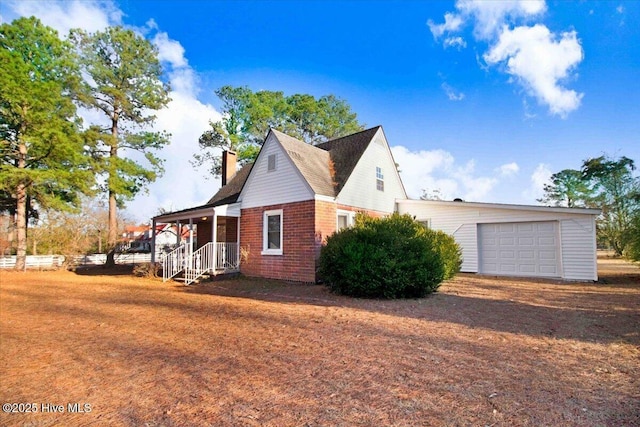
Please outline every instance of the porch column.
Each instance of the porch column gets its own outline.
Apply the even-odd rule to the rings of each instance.
[[[191,254],[193,251],[193,219],[191,218],[189,218],[189,245],[190,245],[188,253]]]
[[[154,217],[152,220],[151,245],[151,263],[154,264],[156,259],[156,221]]]
[[[215,210],[215,208],[213,212],[212,223],[212,229],[211,234],[212,242],[215,243],[217,242],[217,215]]]
[[[218,259],[217,248],[217,217],[218,217],[216,212],[214,208],[212,223],[212,231],[213,253],[213,263],[214,273],[217,269],[218,265],[217,261]]]

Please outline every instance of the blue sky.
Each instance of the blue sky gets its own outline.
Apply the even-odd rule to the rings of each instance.
[[[579,168],[584,159],[605,154],[640,158],[640,1],[577,2],[561,1],[359,1],[320,2],[268,1],[246,2],[200,1],[127,1],[3,2],[0,8],[2,23],[23,15],[35,15],[64,34],[73,26],[95,31],[110,25],[123,25],[134,29],[157,45],[174,92],[168,109],[159,113],[157,126],[173,133],[172,144],[160,153],[165,160],[165,175],[128,206],[130,215],[143,222],[162,208],[176,210],[204,203],[218,189],[219,180],[202,178],[204,171],[194,170],[188,161],[197,149],[197,139],[211,119],[218,119],[220,105],[213,91],[223,85],[245,85],[254,90],[280,90],[286,93],[334,94],[346,100],[366,126],[383,126],[410,197],[419,197],[423,189],[447,199],[524,204],[536,204],[551,173],[567,168]],[[94,113],[82,112],[87,121],[99,120]]]

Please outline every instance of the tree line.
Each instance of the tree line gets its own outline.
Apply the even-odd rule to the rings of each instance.
[[[133,31],[119,26],[92,33],[74,29],[64,38],[33,16],[0,25],[0,138],[0,212],[8,212],[15,217],[17,269],[24,269],[27,250],[27,225],[46,212],[48,220],[63,222],[58,215],[68,213],[76,219],[82,200],[102,194],[108,201],[106,248],[109,252],[108,263],[113,263],[113,251],[117,243],[117,211],[163,174],[162,160],[157,154],[170,140],[169,133],[154,131],[155,113],[170,103],[170,87],[164,77],[156,46]],[[222,120],[210,122],[211,127],[199,139],[200,150],[193,158],[193,165],[204,166],[214,175],[220,175],[220,153],[223,148],[238,151],[240,163],[251,162],[256,156],[266,133],[271,126],[313,144],[363,129],[347,102],[332,95],[320,97],[298,94],[286,97],[282,92],[264,91],[252,92],[249,88],[224,86],[216,92],[222,103]],[[82,123],[78,109],[95,110],[101,118],[91,123]],[[137,161],[130,155],[139,152],[145,160]]]
[[[78,207],[82,195],[106,194],[109,208],[107,246],[115,248],[117,237],[116,210],[141,191],[162,172],[161,161],[154,153],[169,142],[169,134],[151,131],[155,118],[153,112],[166,106],[169,101],[169,85],[163,81],[157,49],[144,38],[122,27],[113,27],[90,34],[74,29],[65,39],[61,39],[55,30],[42,24],[36,17],[22,18],[0,26],[0,62],[4,71],[0,75],[0,138],[2,142],[0,172],[0,195],[3,204],[16,218],[16,269],[23,269],[27,250],[26,236],[28,217],[43,211],[68,211]],[[103,119],[84,127],[78,115],[78,107],[100,112]],[[133,151],[139,151],[147,159],[144,165],[126,156]]]
[[[640,177],[634,175],[636,168],[634,160],[624,156],[617,159],[605,155],[585,160],[580,169],[566,169],[552,175],[549,183],[544,186],[544,196],[537,201],[549,205],[569,207],[599,208],[602,212],[596,221],[598,245],[611,249],[619,256],[625,256],[635,261],[640,261]]]

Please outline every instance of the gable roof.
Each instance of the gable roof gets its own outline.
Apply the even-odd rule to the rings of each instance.
[[[316,147],[329,152],[332,161],[333,161],[335,173],[334,179],[336,184],[335,191],[335,195],[341,191],[367,147],[381,126],[377,126],[372,128],[350,135],[325,142],[317,145]]]
[[[276,130],[270,130],[282,146],[291,160],[307,182],[314,192],[316,194],[334,197],[335,193],[334,185],[329,166],[330,160],[330,154],[326,151],[310,144],[305,143]]]
[[[217,206],[234,203],[236,202],[253,166],[253,162],[249,164],[244,165],[232,178],[225,186],[221,187],[219,191],[208,201],[206,205]]]
[[[381,126],[377,126],[370,129],[322,143],[315,146],[299,140],[274,129],[269,130],[281,145],[295,166],[314,192],[319,195],[334,197],[341,191],[362,155],[369,145]],[[213,206],[227,204],[236,202],[250,174],[253,164],[247,164],[238,173],[209,200],[205,206]]]

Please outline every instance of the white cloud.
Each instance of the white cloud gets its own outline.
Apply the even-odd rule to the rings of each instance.
[[[128,27],[150,39],[158,48],[160,60],[167,71],[172,90],[168,106],[156,113],[157,119],[154,129],[159,131],[163,130],[172,134],[171,143],[157,154],[164,159],[165,175],[149,186],[147,194],[140,194],[132,201],[127,204],[127,211],[139,221],[146,221],[162,207],[176,210],[195,206],[206,202],[219,188],[219,180],[206,180],[202,178],[202,172],[194,169],[189,162],[198,148],[198,138],[208,127],[209,120],[218,120],[221,116],[211,105],[200,102],[197,97],[198,91],[198,75],[189,65],[183,46],[166,33],[161,31],[153,20],[149,20],[143,28]],[[56,2],[46,1],[12,2],[8,4],[17,15],[35,16],[41,19],[45,24],[57,29],[61,35],[65,35],[70,28],[80,27],[89,32],[94,32],[112,25],[122,25],[123,12],[111,1],[64,1]],[[80,111],[86,123],[104,122],[104,117],[98,111]]]
[[[456,92],[451,86],[446,83],[442,83],[441,87],[445,92],[449,100],[454,101],[459,101],[463,100],[465,96],[464,93],[460,92]]]
[[[497,42],[484,56],[486,62],[493,65],[501,63],[505,64],[506,72],[517,79],[528,92],[542,103],[548,105],[551,113],[564,117],[570,112],[579,107],[583,94],[562,87],[560,82],[568,77],[570,72],[583,58],[583,53],[575,31],[562,33],[558,40],[544,25],[538,24],[532,27],[519,27],[512,30],[505,27]]]
[[[69,1],[9,1],[5,4],[20,16],[36,16],[45,24],[56,29],[62,37],[66,36],[71,28],[81,28],[89,32],[101,30],[111,25],[121,25],[123,13],[113,1],[90,1],[73,0]]]
[[[428,20],[427,24],[429,27],[435,39],[437,39],[442,36],[445,32],[449,32],[456,31],[461,27],[464,21],[461,16],[451,13],[447,13],[444,15],[445,21],[443,24],[435,24],[432,20]]]
[[[543,189],[545,184],[549,183],[552,173],[547,164],[541,163],[535,168],[530,178],[530,186],[528,189],[524,190],[522,194],[524,198],[532,200],[536,200],[540,198],[544,195]]]
[[[579,108],[583,94],[566,88],[564,84],[572,77],[576,67],[583,59],[582,47],[575,31],[564,32],[560,34],[553,33],[543,24],[528,25],[535,20],[540,20],[547,9],[546,3],[541,0],[520,1],[516,0],[488,1],[480,0],[460,0],[456,2],[456,13],[445,13],[445,24],[436,24],[429,20],[429,26],[436,40],[446,35],[443,43],[444,47],[462,46],[453,41],[458,39],[465,41],[456,33],[468,22],[472,23],[474,36],[478,41],[488,42],[488,49],[482,57],[488,66],[497,66],[512,77],[511,81],[522,86],[528,96],[535,98],[539,103],[548,107],[550,113],[564,118],[571,112]]]
[[[494,170],[502,176],[509,176],[517,174],[519,171],[519,167],[517,163],[514,162],[502,165]]]
[[[511,22],[521,20],[527,20],[540,15],[546,11],[546,5],[544,0],[505,0],[497,1],[475,0],[461,0],[456,3],[456,7],[460,12],[461,16],[474,21],[474,34],[478,39],[485,40],[491,40],[499,33],[506,22]]]
[[[448,37],[444,40],[443,45],[445,48],[452,47],[456,48],[460,50],[467,47],[467,43],[466,42],[462,37],[458,36],[454,37]]]
[[[180,68],[188,66],[188,62],[184,56],[185,50],[181,44],[177,41],[169,39],[167,32],[157,32],[152,41],[157,47],[159,51],[159,60],[170,63],[173,68]]]
[[[425,190],[431,194],[436,194],[445,200],[452,200],[457,197],[470,201],[484,201],[503,177],[499,169],[491,176],[481,176],[477,174],[475,160],[470,160],[459,166],[451,153],[440,149],[436,150],[429,150],[411,151],[403,146],[395,146],[391,148],[395,160],[399,165],[401,178],[409,197],[415,199],[419,198]]]

